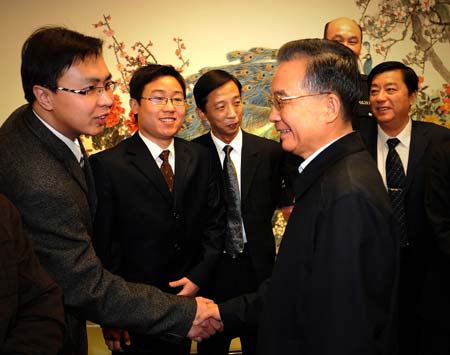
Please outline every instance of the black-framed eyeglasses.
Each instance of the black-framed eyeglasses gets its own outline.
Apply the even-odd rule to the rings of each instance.
[[[109,81],[104,84],[104,86],[95,86],[93,85],[86,88],[77,90],[78,89],[70,89],[62,87],[57,87],[54,89],[58,90],[87,96],[99,95],[103,92],[110,94],[114,92],[118,85],[118,83],[113,81]]]
[[[173,106],[185,106],[186,104],[186,99],[177,97],[173,98],[154,96],[152,97],[141,97],[141,99],[143,99],[148,100],[152,102],[152,104],[159,106],[163,106],[167,104],[169,99]]]
[[[278,111],[282,110],[282,109],[287,102],[294,100],[309,97],[323,95],[331,94],[331,92],[321,92],[317,93],[314,93],[302,95],[289,96],[285,97],[281,97],[275,94],[268,97],[268,101],[271,106],[272,106]]]

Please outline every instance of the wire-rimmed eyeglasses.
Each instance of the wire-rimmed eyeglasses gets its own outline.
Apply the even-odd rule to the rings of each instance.
[[[178,97],[173,98],[165,97],[154,96],[152,97],[141,97],[141,99],[143,99],[151,101],[153,105],[163,106],[167,104],[169,99],[173,106],[185,106],[186,104],[186,99]]]
[[[109,81],[104,84],[104,86],[95,86],[93,85],[86,88],[77,90],[78,89],[70,89],[62,87],[57,87],[54,89],[58,90],[87,96],[94,96],[95,94],[99,95],[103,92],[110,94],[114,92],[118,85],[117,82],[111,81]]]
[[[303,98],[315,96],[331,94],[331,92],[320,92],[318,93],[313,93],[302,95],[289,96],[285,97],[281,97],[278,95],[274,94],[268,97],[268,101],[270,105],[276,109],[278,111],[280,111],[284,106],[284,105],[290,101]]]

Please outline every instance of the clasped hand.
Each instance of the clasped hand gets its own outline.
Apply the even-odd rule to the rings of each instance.
[[[195,341],[200,342],[204,339],[206,339],[217,332],[223,330],[223,324],[221,321],[219,310],[217,305],[211,300],[206,298],[200,297],[196,297],[197,309],[196,315],[191,328],[187,335],[188,338]]]

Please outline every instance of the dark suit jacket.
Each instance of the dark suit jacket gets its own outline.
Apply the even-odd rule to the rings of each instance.
[[[431,320],[437,325],[448,332],[450,331],[450,258],[450,140],[436,147],[437,149],[429,156],[430,164],[430,168],[427,172],[425,202],[425,207],[433,229],[433,235],[437,244],[437,248],[435,249],[425,281],[424,290],[422,301],[420,308],[427,319]]]
[[[190,327],[196,311],[195,301],[188,298],[179,298],[163,293],[158,289],[149,286],[129,283],[105,270],[92,248],[91,239],[93,228],[93,218],[96,207],[96,199],[93,179],[89,164],[86,159],[85,174],[68,147],[43,125],[32,111],[30,106],[26,105],[16,110],[0,128],[0,192],[5,194],[16,206],[21,213],[25,230],[31,238],[37,255],[43,267],[63,290],[68,331],[64,354],[87,354],[87,344],[85,318],[100,323],[118,327],[124,327],[146,333],[178,339],[185,336]]]
[[[64,315],[62,303],[62,293],[56,284],[41,267],[33,251],[30,240],[23,232],[18,211],[4,196],[0,194],[0,332],[0,352],[32,354],[56,354],[62,347],[64,328]]]
[[[280,169],[282,158],[282,152],[279,143],[242,131],[243,137],[241,163],[241,211],[247,239],[247,248],[256,273],[258,284],[270,275],[273,266],[275,255],[275,243],[272,228],[272,217],[278,203],[281,186],[281,176]],[[195,139],[194,141],[210,148],[213,153],[216,167],[221,170],[221,162],[210,133],[208,133]],[[225,282],[229,284],[230,279],[217,282]]]
[[[397,289],[399,240],[395,232],[394,219],[389,200],[376,166],[356,133],[350,133],[329,146],[314,159],[297,178],[295,185],[296,202],[283,238],[269,285],[265,284],[260,296],[263,301],[263,315],[258,334],[258,354],[349,355],[395,354],[395,318]],[[248,321],[249,309],[256,302],[248,303],[248,296],[220,306],[220,310],[225,327],[239,325],[242,320]]]
[[[432,236],[432,228],[426,215],[424,198],[425,182],[425,175],[428,165],[428,157],[434,145],[450,139],[450,130],[434,124],[425,122],[412,121],[412,126],[410,147],[408,165],[406,173],[405,192],[405,208],[408,239],[410,243],[409,249],[409,253],[410,260],[407,272],[412,275],[410,279],[413,280],[408,291],[408,302],[415,306],[422,293],[424,279],[426,274],[430,259],[436,246]],[[368,119],[361,121],[359,132],[368,150],[377,162],[377,124],[375,119]]]
[[[169,191],[160,169],[137,132],[134,136],[122,142],[114,148],[91,156],[90,161],[93,168],[99,202],[95,223],[94,247],[107,268],[120,274],[127,280],[152,284],[168,292],[175,293],[180,290],[169,287],[168,283],[179,279],[185,276],[202,288],[207,284],[223,246],[223,234],[225,222],[225,211],[221,197],[219,171],[212,169],[208,150],[201,146],[178,138],[174,139],[175,155],[175,179],[173,196]]]

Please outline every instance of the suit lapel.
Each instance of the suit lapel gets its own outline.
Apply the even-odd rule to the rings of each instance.
[[[86,178],[83,170],[80,166],[73,153],[67,145],[62,141],[46,127],[42,123],[34,114],[31,108],[25,118],[26,123],[30,129],[42,143],[63,166],[80,186],[87,195],[89,195],[89,190],[86,182]],[[85,153],[83,148],[83,152]]]
[[[187,182],[187,176],[189,176],[189,171],[192,167],[192,157],[190,152],[187,148],[183,141],[175,137],[174,143],[175,151],[175,181],[174,183],[175,205],[181,205],[181,201],[184,194],[185,187]]]
[[[136,133],[127,141],[127,154],[129,155],[131,164],[135,166],[137,170],[141,172],[156,188],[171,205],[173,201],[172,193],[171,194],[158,166],[147,147],[140,137],[138,133]]]
[[[85,179],[88,191],[88,200],[91,212],[92,219],[94,219],[97,205],[97,198],[95,188],[95,183],[92,170],[90,166],[89,160],[87,154],[83,145],[81,139],[78,139],[84,160],[84,168],[81,170],[84,171]]]
[[[353,132],[343,137],[328,147],[309,163],[302,173],[298,175],[294,183],[294,189],[296,201],[300,200],[302,195],[306,193],[312,185],[318,181],[325,171],[346,156],[363,150],[365,148],[360,136]]]
[[[408,161],[408,165],[406,175],[405,187],[405,192],[407,192],[415,175],[420,162],[424,155],[427,148],[429,142],[427,138],[428,131],[427,131],[425,126],[422,126],[423,129],[419,129],[417,122],[413,121],[412,122],[411,139],[410,144]]]
[[[248,195],[253,180],[256,173],[257,168],[260,162],[260,158],[261,156],[256,145],[252,143],[252,136],[243,131],[242,130],[243,136],[241,160],[241,200],[244,201]]]

